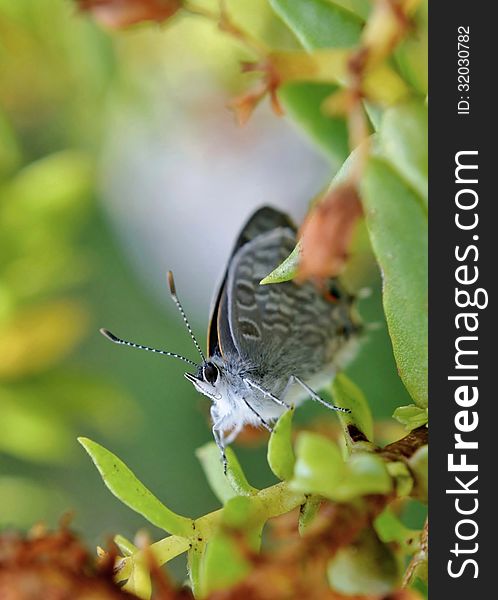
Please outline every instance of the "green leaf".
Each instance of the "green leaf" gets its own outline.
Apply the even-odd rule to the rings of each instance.
[[[193,592],[196,597],[199,596],[202,588],[202,577],[203,559],[204,561],[207,546],[206,541],[197,539],[193,542],[187,553],[187,558],[188,572]]]
[[[322,109],[322,105],[326,98],[339,89],[336,85],[330,84],[303,82],[294,82],[285,84],[279,88],[278,95],[286,114],[309,135],[314,142],[322,149],[331,161],[332,166],[336,168],[348,157],[348,137],[347,126],[344,118],[326,116]]]
[[[295,492],[293,486],[286,482],[279,482],[273,486],[260,490],[257,495],[251,498],[251,504],[256,516],[259,516],[260,520],[265,520],[286,513],[303,504],[305,500],[305,495],[299,492]]]
[[[372,441],[373,437],[373,419],[366,399],[361,390],[344,374],[341,373],[335,376],[331,388],[331,392],[336,406],[350,409],[352,413],[337,413],[345,434],[346,442],[350,449],[356,441]]]
[[[132,555],[138,551],[138,548],[129,540],[123,536],[118,534],[114,538],[114,542],[123,556],[127,557]]]
[[[346,468],[338,446],[331,441],[318,434],[307,432],[303,432],[298,435],[296,446],[296,452],[297,458],[292,483],[292,487],[307,494],[313,493],[322,495],[329,498],[345,476]]]
[[[185,537],[191,536],[193,532],[193,521],[188,518],[178,515],[164,505],[139,481],[133,473],[119,458],[99,444],[87,438],[80,437],[78,440],[90,456],[100,473],[106,486],[114,495],[133,510],[143,516],[154,525],[171,533]]]
[[[167,537],[152,544],[150,548],[159,565],[162,565],[171,560],[188,549],[189,545],[189,540],[181,536],[172,535]]]
[[[221,502],[225,503],[229,499],[236,495],[250,496],[257,493],[258,489],[250,485],[246,478],[241,466],[232,448],[228,447],[225,450],[227,461],[227,473],[224,475],[222,462],[220,458],[220,451],[214,442],[210,442],[197,451],[197,455],[202,465],[211,487]]]
[[[305,49],[310,50],[320,48],[353,47],[358,43],[362,26],[362,19],[353,13],[327,0],[270,0],[270,4],[276,13],[294,33]]]
[[[291,436],[292,432],[292,419],[294,412],[293,408],[285,412],[279,419],[274,428],[269,440],[267,457],[269,466],[274,474],[281,480],[287,480],[291,478],[294,470],[295,458],[293,449]]]
[[[228,480],[227,476],[223,473],[223,469],[220,463],[220,452],[217,446],[214,442],[210,442],[196,450],[196,455],[200,462],[208,481],[210,487],[220,502],[224,504],[231,498],[237,495],[237,492],[233,489]]]
[[[309,527],[313,522],[316,516],[323,501],[321,497],[312,495],[308,495],[305,502],[302,506],[301,504],[298,522],[298,527],[300,535],[304,535]]]
[[[368,100],[363,100],[363,106],[368,117],[372,127],[375,132],[380,128],[381,119],[384,111],[380,106]]]
[[[347,473],[345,478],[340,487],[334,491],[335,499],[339,501],[347,501],[353,498],[369,494],[385,494],[390,492],[392,488],[392,482],[384,462],[379,456],[369,452],[357,452],[352,455],[347,463]]]
[[[373,524],[376,532],[383,543],[394,542],[400,544],[405,553],[412,554],[417,547],[420,531],[414,530],[407,528],[395,514],[389,509],[385,509],[381,514],[376,517]]]
[[[224,533],[218,533],[209,543],[206,550],[202,566],[201,577],[201,596],[204,597],[217,590],[227,588],[236,584],[247,576],[251,569],[250,565],[246,559],[242,556],[239,548],[234,539]]]
[[[412,493],[412,497],[417,498],[423,502],[427,502],[428,496],[428,444],[418,449],[409,460],[409,465],[414,475],[415,481],[414,489]]]
[[[383,304],[394,353],[400,376],[416,404],[421,407],[427,407],[427,358],[428,336],[427,311],[427,286],[428,232],[426,215],[416,194],[404,184],[388,164],[374,157],[367,166],[362,185],[362,199],[372,246],[383,275]]]
[[[247,496],[236,496],[228,501],[223,510],[221,522],[223,525],[232,529],[244,529],[251,526],[247,524],[252,520],[253,515],[251,497]]]
[[[227,502],[223,510],[221,522],[223,526],[231,530],[237,530],[244,534],[245,540],[249,547],[255,551],[258,551],[260,547],[262,530],[265,522],[268,516],[262,508],[260,503],[257,497],[239,496],[231,499]]]
[[[362,19],[366,20],[371,10],[372,6],[371,0],[333,0],[333,4],[341,7],[353,13],[354,13]]]
[[[399,497],[409,496],[413,488],[413,477],[405,462],[401,461],[389,461],[386,465],[388,473],[394,481],[396,490],[396,495]]]
[[[404,425],[406,430],[410,431],[424,425],[428,422],[428,409],[413,405],[398,407],[393,414],[393,418],[395,419]]]
[[[392,489],[392,482],[382,458],[370,452],[356,452],[344,463],[338,446],[329,440],[319,435],[307,432],[303,432],[299,435],[296,446],[297,459],[295,469],[294,478],[291,483],[292,487],[307,494],[314,493],[339,502],[345,502],[369,494],[382,494],[389,493]]]
[[[288,257],[259,283],[262,285],[280,283],[291,280],[294,278],[297,273],[300,257],[300,244],[299,242]]]
[[[379,132],[380,146],[384,155],[398,173],[417,193],[423,201],[424,206],[427,210],[428,196],[428,118],[427,107],[422,100],[413,100],[387,109],[383,115]]]
[[[399,586],[401,573],[401,564],[391,548],[380,540],[372,529],[364,531],[356,541],[350,546],[340,549],[329,565],[328,574],[330,585],[337,591],[345,595],[373,595],[386,596]]]
[[[228,447],[225,450],[227,461],[227,472],[226,476],[230,484],[236,495],[247,496],[251,496],[257,493],[258,489],[250,485],[236,456],[232,448]],[[221,462],[219,464],[222,472],[222,467]]]

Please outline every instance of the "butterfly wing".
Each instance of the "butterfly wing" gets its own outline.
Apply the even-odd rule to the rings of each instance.
[[[298,286],[294,281],[260,286],[260,281],[289,255],[296,243],[295,232],[288,228],[279,227],[256,237],[239,248],[232,259],[226,283],[226,298],[224,305],[227,315],[233,346],[246,363],[261,371],[261,378],[268,369],[282,377],[293,374],[306,379],[330,364],[347,337],[347,329],[351,327],[351,298],[346,294],[340,294],[334,299],[327,298],[310,282]],[[339,283],[334,281],[335,289],[339,291]]]
[[[240,248],[260,235],[279,227],[284,227],[296,232],[295,226],[286,214],[271,207],[265,206],[255,211],[243,227],[232,249],[229,261],[221,282],[214,296],[210,312],[207,337],[208,341],[208,357],[217,353],[224,354],[236,352],[229,325],[228,316],[228,303],[226,285],[230,264],[235,254]]]

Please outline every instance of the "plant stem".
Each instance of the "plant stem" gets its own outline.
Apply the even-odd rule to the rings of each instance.
[[[162,565],[186,551],[201,537],[204,544],[211,539],[217,531],[222,515],[222,508],[205,515],[194,521],[192,537],[188,538],[175,535],[166,537],[151,545],[150,549],[158,564]],[[282,482],[258,492],[250,498],[254,505],[255,514],[260,514],[262,521],[287,513],[305,503],[305,494],[293,491],[287,482]],[[140,550],[134,554],[121,560],[116,573],[116,581],[123,581],[131,575],[134,563],[138,562],[144,558],[144,551]]]

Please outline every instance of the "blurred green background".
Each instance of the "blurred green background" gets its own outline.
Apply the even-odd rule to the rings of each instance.
[[[0,525],[26,528],[41,519],[53,525],[65,511],[74,510],[74,524],[92,544],[103,543],[116,531],[130,537],[145,523],[110,495],[75,438],[79,435],[91,437],[119,455],[151,489],[175,511],[195,517],[217,507],[193,451],[211,438],[207,402],[183,379],[183,363],[110,345],[97,332],[104,325],[124,337],[195,357],[195,350],[167,294],[165,272],[174,269],[178,289],[203,346],[210,299],[233,240],[248,214],[261,204],[274,204],[301,218],[314,195],[329,181],[335,169],[285,118],[277,119],[262,105],[246,128],[239,128],[225,103],[248,83],[239,73],[238,61],[248,56],[211,24],[192,17],[178,17],[164,27],[148,25],[113,34],[103,31],[67,0],[0,0]],[[348,373],[367,395],[378,423],[389,418],[395,407],[411,403],[397,375],[382,315],[379,274],[366,258],[365,281],[374,293],[359,306],[365,321],[381,323],[368,336]],[[291,48],[294,42],[262,0],[229,2],[233,13],[260,34]],[[257,486],[272,482],[264,445],[236,448],[249,478]],[[335,418],[309,402],[298,411],[298,422],[333,423]],[[379,428],[379,440],[392,441],[403,434],[393,421]]]

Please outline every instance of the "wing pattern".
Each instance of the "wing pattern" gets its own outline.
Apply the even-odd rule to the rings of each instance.
[[[264,206],[256,211],[249,219],[242,229],[235,243],[231,253],[227,268],[215,294],[210,313],[207,338],[208,342],[208,356],[218,353],[233,352],[235,348],[232,341],[228,323],[226,284],[229,268],[235,253],[243,246],[261,234],[279,227],[284,227],[296,232],[295,226],[286,214],[268,206]]]
[[[296,375],[307,376],[332,361],[334,354],[344,341],[344,324],[350,324],[349,301],[331,302],[323,297],[311,282],[301,285],[291,282],[262,286],[258,283],[290,254],[296,243],[294,231],[286,228],[278,228],[260,235],[239,248],[232,260],[226,285],[226,306],[233,345],[241,357],[250,364],[259,364],[285,373],[287,364],[292,366]]]

